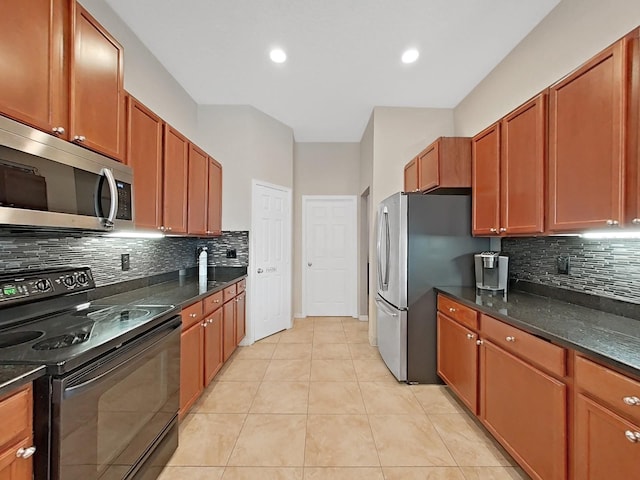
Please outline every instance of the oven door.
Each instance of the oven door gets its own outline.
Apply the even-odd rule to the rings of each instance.
[[[136,470],[142,458],[149,455],[148,449],[155,444],[168,425],[176,418],[179,406],[180,325],[179,317],[175,317],[171,321],[101,359],[64,378],[53,379],[53,412],[51,462],[53,480],[124,479]]]

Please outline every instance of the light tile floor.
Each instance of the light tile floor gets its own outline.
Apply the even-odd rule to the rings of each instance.
[[[411,386],[397,382],[385,366],[376,348],[369,345],[366,323],[351,318],[317,317],[295,321],[292,329],[276,334],[248,347],[239,347],[181,424],[179,446],[160,478],[166,480],[504,480],[525,480],[527,476],[452,396],[446,387],[430,385]]]

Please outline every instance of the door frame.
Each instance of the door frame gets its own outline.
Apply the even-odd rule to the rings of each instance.
[[[351,248],[348,257],[352,259],[349,263],[351,281],[349,284],[354,285],[353,291],[349,295],[349,311],[347,315],[358,319],[358,271],[357,267],[358,263],[358,195],[302,195],[301,229],[302,229],[300,266],[302,270],[302,317],[306,319],[308,310],[307,305],[308,300],[306,287],[308,283],[306,264],[306,254],[307,236],[306,232],[307,222],[307,210],[313,201],[341,200],[349,203],[353,213],[352,221],[353,229],[351,237]]]
[[[255,262],[256,240],[256,236],[251,233],[256,231],[257,219],[254,206],[256,201],[256,188],[260,186],[280,191],[286,193],[286,201],[288,209],[288,214],[285,220],[285,233],[284,238],[287,243],[284,248],[285,252],[285,259],[287,260],[286,277],[284,284],[283,299],[285,314],[289,320],[289,324],[287,328],[291,328],[293,323],[292,313],[292,193],[291,188],[255,179],[252,179],[251,196],[251,230],[249,234],[249,263],[247,271],[248,275],[246,288],[247,294],[246,306],[247,310],[245,339],[241,343],[241,345],[249,345],[255,342],[252,311],[256,311],[259,306],[254,305],[255,297],[252,290],[257,273],[253,266]]]

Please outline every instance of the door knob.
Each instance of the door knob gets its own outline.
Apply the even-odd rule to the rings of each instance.
[[[259,274],[263,273],[263,269],[262,268],[258,268],[257,271],[258,275]]]
[[[308,262],[307,264],[310,268],[312,266],[312,262]]]

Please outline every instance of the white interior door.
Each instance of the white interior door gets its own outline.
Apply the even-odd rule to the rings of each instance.
[[[251,283],[251,338],[255,341],[287,328],[291,326],[291,190],[287,188],[268,184],[254,180],[252,192],[252,230],[250,236],[250,271],[249,275]]]
[[[356,305],[357,289],[357,196],[303,196],[303,237],[302,241],[303,295],[304,314],[310,316],[350,316],[357,317]]]

